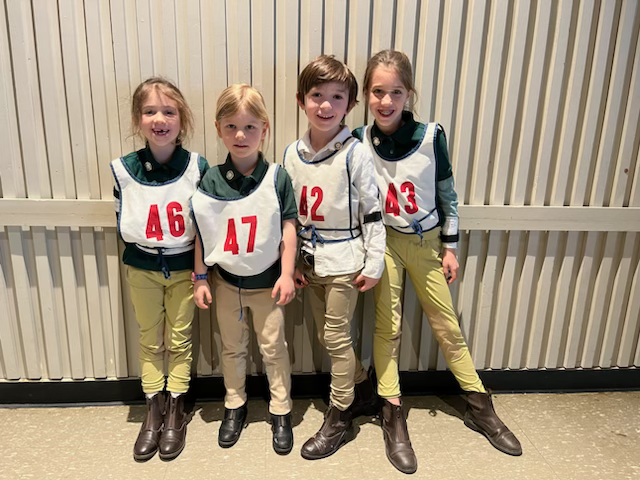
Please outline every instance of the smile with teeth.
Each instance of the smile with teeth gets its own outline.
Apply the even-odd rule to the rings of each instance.
[[[334,115],[328,114],[329,115],[318,114],[317,116],[322,119],[328,120],[334,117]]]
[[[160,136],[164,136],[169,133],[169,130],[158,129],[154,129],[152,130],[154,134]]]
[[[379,114],[384,117],[386,117],[391,116],[394,112],[394,110],[378,110]]]

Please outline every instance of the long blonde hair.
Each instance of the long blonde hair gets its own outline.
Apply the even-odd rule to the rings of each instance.
[[[219,123],[223,118],[234,115],[243,108],[250,114],[264,123],[266,130],[266,143],[264,139],[260,142],[260,151],[264,153],[264,148],[265,142],[268,148],[270,136],[270,123],[267,109],[262,94],[255,88],[246,84],[234,84],[227,87],[220,95],[217,102],[215,119]]]
[[[176,140],[176,144],[181,144],[192,135],[194,127],[194,121],[192,112],[180,90],[170,81],[161,77],[151,77],[139,84],[132,97],[131,121],[132,136],[141,136],[140,131],[140,123],[144,104],[148,97],[151,91],[155,89],[176,102],[180,118],[180,132]]]

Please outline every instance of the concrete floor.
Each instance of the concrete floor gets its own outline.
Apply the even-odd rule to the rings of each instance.
[[[187,447],[177,459],[165,463],[156,456],[146,463],[136,463],[132,457],[132,447],[144,415],[144,406],[108,406],[53,408],[0,408],[1,440],[0,479],[115,479],[119,480],[280,479],[392,479],[396,478],[437,479],[581,479],[640,479],[640,392],[622,393],[496,395],[494,401],[497,412],[522,442],[524,454],[520,457],[511,457],[497,451],[480,435],[465,427],[460,417],[464,404],[459,396],[406,397],[405,404],[409,410],[408,423],[412,442],[418,457],[418,471],[411,477],[394,470],[386,458],[378,420],[362,417],[356,424],[357,437],[328,459],[313,461],[303,460],[298,451],[303,442],[320,427],[326,406],[322,400],[299,399],[294,402],[294,449],[289,456],[278,456],[272,451],[270,426],[266,423],[267,407],[263,400],[250,400],[249,405],[249,423],[236,446],[222,450],[217,443],[217,433],[223,414],[223,404],[219,402],[197,404],[188,428]]]

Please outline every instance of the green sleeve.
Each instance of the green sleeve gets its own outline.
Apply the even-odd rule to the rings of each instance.
[[[359,140],[362,141],[365,127],[363,126],[358,128],[357,128],[352,131],[352,135]]]
[[[200,156],[199,159],[199,168],[201,175],[201,180],[202,180],[207,172],[210,168],[210,167],[205,157]]]
[[[213,168],[207,168],[206,172],[203,176],[199,186],[201,189],[210,194],[216,194],[215,189],[215,181],[214,177],[215,169]]]
[[[437,129],[435,150],[436,154],[438,178],[437,179],[438,182],[446,179],[452,176],[452,170],[449,158],[447,146],[446,135],[442,127],[438,125]]]
[[[290,177],[284,168],[280,168],[278,172],[277,185],[277,189],[282,209],[282,220],[295,219],[298,217],[298,213],[294,190],[292,184]]]

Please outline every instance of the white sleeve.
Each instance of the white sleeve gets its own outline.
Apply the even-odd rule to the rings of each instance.
[[[359,193],[359,218],[362,230],[365,250],[365,264],[361,274],[370,278],[380,278],[384,270],[384,259],[386,243],[386,231],[382,220],[380,198],[374,172],[373,157],[369,150],[360,143],[354,148],[352,160],[353,184]],[[365,217],[369,218],[365,224]],[[372,222],[371,218],[376,218]]]

